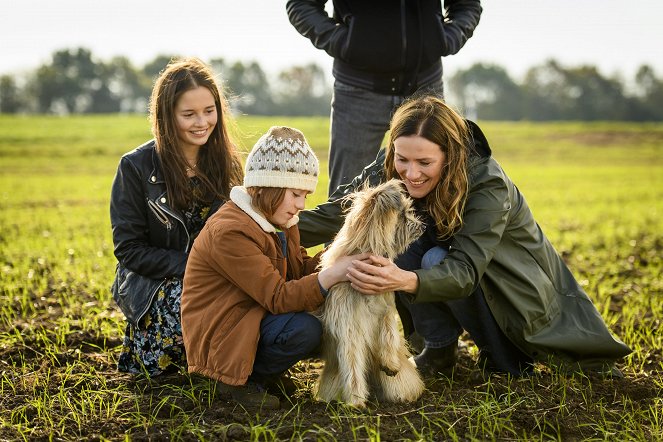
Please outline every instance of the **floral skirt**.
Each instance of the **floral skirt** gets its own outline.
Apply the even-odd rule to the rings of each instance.
[[[118,362],[118,371],[133,373],[142,373],[151,376],[155,376],[167,371],[173,371],[186,366],[186,358],[183,343],[180,318],[180,308],[182,289],[182,280],[178,278],[171,278],[165,282],[153,301],[148,311],[140,321],[137,327],[130,323],[127,324],[122,349]]]

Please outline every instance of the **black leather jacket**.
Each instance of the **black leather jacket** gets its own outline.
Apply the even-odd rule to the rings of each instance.
[[[409,95],[419,88],[439,82],[442,76],[441,57],[457,53],[472,35],[479,21],[482,10],[479,0],[444,0],[444,11],[439,0],[333,0],[334,12],[331,18],[325,10],[326,0],[288,0],[286,7],[290,21],[300,34],[310,39],[316,48],[325,50],[334,60],[333,74],[336,79],[353,86],[391,95]]]
[[[160,160],[156,152],[154,139],[125,154],[121,159],[112,186],[110,206],[110,215],[115,256],[118,260],[118,267],[112,289],[114,298],[130,322],[137,323],[147,310],[155,294],[166,278],[183,276],[192,241],[180,211],[172,208],[169,204]],[[222,202],[217,200],[211,206],[210,215],[220,208]]]

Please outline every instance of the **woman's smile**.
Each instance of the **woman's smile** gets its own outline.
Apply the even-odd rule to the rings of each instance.
[[[441,173],[445,163],[446,156],[440,146],[421,136],[415,135],[411,136],[402,136],[394,140],[394,166],[396,171],[406,187],[410,196],[416,199],[422,198],[429,194],[441,180]]]

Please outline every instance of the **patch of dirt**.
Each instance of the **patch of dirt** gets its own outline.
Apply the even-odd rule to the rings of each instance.
[[[386,441],[447,439],[450,431],[464,438],[477,424],[477,410],[493,402],[497,413],[506,413],[514,433],[484,434],[485,439],[516,439],[524,433],[568,440],[604,437],[591,429],[598,413],[614,414],[614,422],[618,422],[625,398],[635,407],[647,410],[663,392],[653,379],[661,379],[660,364],[652,364],[649,372],[636,375],[628,372],[625,379],[586,378],[563,380],[542,366],[532,378],[512,379],[502,375],[493,375],[487,380],[478,375],[472,342],[465,336],[453,379],[442,378],[428,382],[426,392],[417,402],[410,404],[373,403],[364,411],[350,412],[342,405],[316,402],[311,392],[322,367],[321,360],[303,361],[290,371],[299,389],[290,400],[283,400],[279,410],[246,410],[236,404],[227,396],[213,391],[208,380],[175,373],[148,380],[116,372],[114,358],[121,344],[120,339],[106,339],[98,333],[73,329],[60,349],[48,348],[31,330],[49,324],[21,324],[25,329],[23,344],[0,347],[0,372],[14,383],[15,391],[0,396],[0,414],[7,423],[30,422],[41,417],[43,411],[33,398],[46,397],[54,398],[49,411],[71,437],[64,440],[119,440],[128,435],[135,441],[170,440],[199,440],[242,441],[256,438],[256,425],[265,431],[264,440],[370,440],[370,429],[379,425],[379,438]],[[98,391],[105,392],[104,402],[128,396],[134,399],[120,402],[117,409],[105,419],[74,417],[66,401],[74,402]],[[1,426],[0,441],[20,438],[13,426]],[[28,435],[30,440],[47,440],[52,436],[45,428],[38,428]],[[177,427],[191,425],[205,432],[198,434],[177,434]],[[661,358],[660,352],[652,358]]]

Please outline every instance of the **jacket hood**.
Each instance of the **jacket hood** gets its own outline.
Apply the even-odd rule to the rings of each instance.
[[[254,209],[251,202],[251,197],[244,186],[236,186],[231,189],[230,196],[230,200],[234,202],[238,207],[248,215],[267,233],[276,233],[276,227],[269,222],[265,217]],[[285,228],[289,228],[295,225],[299,222],[299,218],[296,214],[286,223]]]

